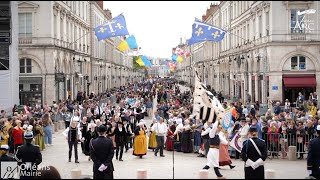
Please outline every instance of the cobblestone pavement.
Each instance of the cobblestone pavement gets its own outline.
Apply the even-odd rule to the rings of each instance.
[[[153,152],[149,149],[146,156],[141,159],[132,155],[132,148],[128,152],[123,154],[123,162],[117,161],[114,157],[113,161],[115,169],[114,178],[135,179],[137,169],[147,169],[147,177],[151,179],[159,178],[166,179],[173,179],[173,152],[164,151],[165,157],[155,157]],[[66,140],[62,134],[62,130],[61,130],[53,135],[53,146],[48,147],[42,152],[43,158],[42,166],[48,165],[52,165],[57,168],[64,179],[71,179],[71,170],[75,168],[79,168],[84,176],[88,176],[92,178],[92,161],[88,161],[88,157],[81,153],[80,143],[78,147],[79,157],[80,164],[74,163],[74,153],[72,158],[72,162],[68,162],[68,148]],[[206,159],[197,157],[197,155],[193,153],[187,154],[179,152],[174,152],[174,165],[175,179],[180,179],[189,178],[198,179],[199,177],[198,173],[206,163]],[[278,159],[266,160],[265,169],[272,169],[276,171],[276,178],[287,179],[300,179],[306,177],[306,160],[291,161]],[[239,178],[244,180],[244,163],[241,161],[232,159],[234,165],[237,167],[231,170],[227,167],[222,167],[221,173],[229,179]],[[210,169],[209,174],[209,179],[215,179],[216,177],[213,169]],[[147,126],[149,127],[151,123],[150,120],[147,120]]]

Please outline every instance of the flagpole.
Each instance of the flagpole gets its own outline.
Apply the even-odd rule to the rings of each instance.
[[[73,44],[79,40],[83,37],[91,32],[92,31],[88,31],[88,32],[80,37],[74,41],[70,43],[69,44],[67,47],[68,48]],[[93,29],[92,28],[92,30],[93,30]]]

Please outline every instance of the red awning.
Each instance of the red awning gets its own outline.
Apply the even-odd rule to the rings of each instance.
[[[285,87],[315,87],[316,85],[316,78],[314,77],[284,77],[283,79]]]

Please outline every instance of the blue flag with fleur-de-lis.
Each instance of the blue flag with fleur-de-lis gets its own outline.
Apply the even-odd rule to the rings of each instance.
[[[99,26],[94,29],[96,37],[97,37],[98,41],[112,37],[118,36],[122,36],[129,35],[129,33],[126,26],[126,22],[124,16],[121,14],[116,17]]]
[[[196,19],[193,25],[192,26],[192,36],[188,41],[188,46],[192,45],[193,44],[205,41],[214,41],[218,42],[222,40],[223,39],[226,32],[226,31],[222,29],[206,23],[202,22],[201,21]]]

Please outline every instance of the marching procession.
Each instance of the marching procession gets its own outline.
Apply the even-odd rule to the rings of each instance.
[[[20,112],[13,110],[13,116],[8,117],[3,111],[1,117],[2,128],[1,137],[2,150],[10,152],[9,156],[16,154],[16,159],[19,158],[20,144],[29,143],[27,139],[34,138],[32,142],[39,151],[44,149],[48,146],[53,146],[54,142],[48,140],[52,132],[42,130],[61,120],[65,122],[66,128],[63,134],[66,138],[66,145],[69,150],[69,157],[65,160],[71,162],[74,149],[74,163],[79,163],[77,147],[80,143],[82,152],[88,157],[88,161],[93,161],[94,178],[113,178],[113,173],[112,160],[125,161],[128,149],[133,148],[133,155],[142,158],[148,153],[147,148],[151,149],[156,157],[160,151],[160,157],[165,157],[165,152],[170,151],[199,154],[198,157],[207,157],[207,163],[203,169],[213,168],[218,178],[226,178],[219,171],[220,167],[227,165],[232,169],[237,168],[232,164],[231,157],[237,159],[241,158],[245,163],[245,179],[255,178],[264,179],[264,161],[272,152],[267,142],[272,142],[270,138],[274,128],[282,134],[285,130],[279,131],[277,120],[276,115],[272,114],[272,119],[269,123],[265,120],[257,118],[258,113],[245,115],[235,106],[231,103],[229,107],[223,108],[227,103],[221,104],[210,91],[197,79],[195,89],[196,90],[181,92],[178,83],[173,79],[149,79],[144,82],[131,84],[126,88],[117,89],[98,96],[93,93],[87,98],[84,93],[79,92],[76,100],[72,101],[68,100],[55,103],[51,106],[45,105],[26,106],[24,110]],[[314,151],[311,146],[308,156],[308,169],[312,175],[317,176],[314,166],[314,157],[318,157],[318,151]],[[241,117],[226,118],[227,111],[235,109]],[[145,118],[152,117],[153,122],[150,127],[146,126]],[[32,159],[32,163],[41,164],[41,157]],[[197,94],[203,94],[200,99],[199,108],[195,105],[199,99],[195,98]],[[318,141],[314,140],[309,143],[315,148]],[[320,133],[320,126],[313,126],[318,128],[311,133]],[[236,146],[233,141],[239,133],[239,137]],[[198,113],[192,113],[194,109],[199,109]],[[230,123],[229,128],[225,129],[226,123]],[[261,131],[266,136],[258,136]],[[3,153],[3,158],[7,158],[7,153]],[[197,90],[199,83],[202,90]],[[17,128],[21,135],[16,135]],[[279,126],[286,122],[280,121]],[[26,138],[19,140],[21,136]],[[108,151],[102,151],[104,147]],[[103,152],[109,152],[102,156]],[[268,130],[264,133],[269,124]],[[285,116],[288,120],[290,117]]]

